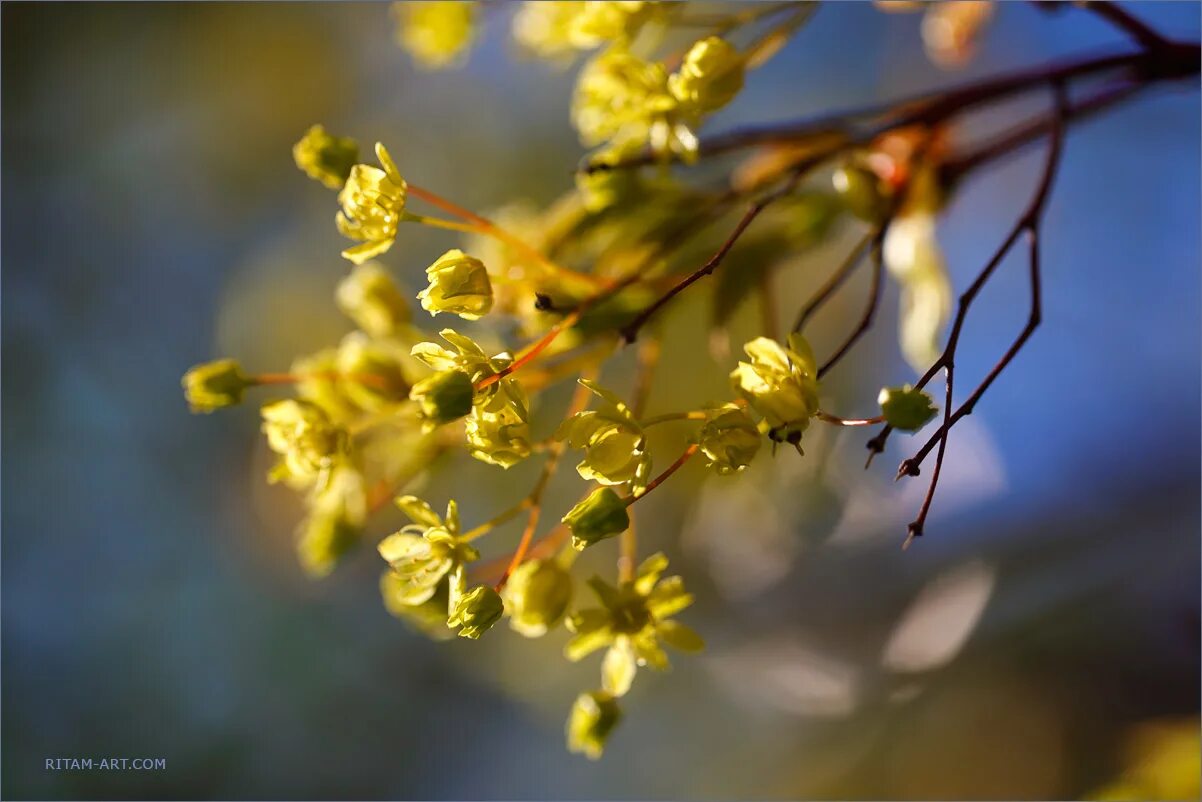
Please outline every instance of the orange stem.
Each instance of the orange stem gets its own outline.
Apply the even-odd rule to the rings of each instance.
[[[535,248],[488,219],[472,212],[430,191],[412,184],[407,184],[408,194],[434,206],[447,213],[460,218],[473,224],[479,232],[493,237],[521,252],[551,272],[560,273],[574,277],[595,285],[603,284],[604,280],[599,277],[570,270],[556,263]]]
[[[637,496],[628,497],[625,501],[626,506],[629,506],[639,499],[645,496],[661,484],[687,462],[699,449],[698,444],[691,444],[670,466],[652,480],[646,487],[642,493]]]

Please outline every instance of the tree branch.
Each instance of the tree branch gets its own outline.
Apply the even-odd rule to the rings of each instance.
[[[1039,233],[1043,214],[1062,155],[1067,101],[1064,86],[1058,83],[1054,85],[1055,101],[1054,125],[1051,134],[1048,156],[1034,196],[1015,226],[960,300],[947,346],[942,354],[919,381],[917,387],[924,387],[941,367],[946,373],[944,416],[942,425],[915,456],[902,462],[897,477],[919,475],[919,467],[931,449],[937,447],[936,459],[928,489],[917,517],[908,526],[907,544],[915,537],[921,536],[940,477],[949,433],[957,421],[971,412],[978,400],[1019,351],[1041,321],[1041,293],[1039,251]],[[1032,304],[1028,322],[1018,337],[964,404],[953,412],[955,355],[964,321],[974,299],[1022,234],[1027,235],[1030,245],[1030,279],[1032,286]]]

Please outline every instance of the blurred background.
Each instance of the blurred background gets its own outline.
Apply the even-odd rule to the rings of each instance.
[[[178,379],[192,363],[232,354],[253,370],[274,370],[350,329],[331,301],[345,243],[333,228],[334,197],[294,168],[289,148],[310,125],[388,145],[407,178],[481,211],[521,198],[543,205],[567,189],[581,151],[566,116],[573,73],[517,58],[507,40],[506,13],[489,15],[484,39],[463,71],[422,74],[395,44],[386,4],[26,4],[3,5],[3,576],[3,795],[8,798],[1073,798],[1097,792],[1144,755],[1175,748],[1196,766],[1199,699],[1199,98],[1196,85],[1152,93],[1073,130],[1045,226],[1044,326],[953,438],[926,537],[904,553],[898,549],[926,483],[892,483],[893,468],[911,447],[903,437],[866,473],[863,432],[823,431],[807,442],[807,458],[762,456],[743,479],[724,481],[690,465],[639,514],[644,548],[665,548],[699,599],[682,618],[707,636],[708,651],[636,683],[604,760],[593,764],[563,750],[563,720],[577,691],[595,685],[596,659],[570,666],[558,657],[563,635],[527,642],[502,627],[478,643],[430,643],[384,612],[378,595],[379,557],[364,548],[325,581],[307,581],[295,561],[291,532],[301,512],[291,493],[263,482],[268,463],[253,406],[205,417],[188,414]],[[973,63],[955,75],[931,66],[921,50],[918,15],[884,15],[866,3],[829,5],[707,130],[861,105],[1083,50],[1126,47],[1123,37],[1078,9],[1047,15],[1023,3],[1002,6]],[[970,180],[939,229],[957,287],[969,281],[1027,199],[1042,155],[1037,149]],[[876,387],[913,379],[896,346],[897,289],[890,286],[879,325],[829,383],[843,410],[870,414]],[[1018,261],[989,288],[960,350],[968,375],[982,376],[1026,319],[1025,271]],[[721,378],[730,369],[699,355],[705,308],[685,303],[674,313],[650,412],[670,410],[699,371]],[[525,491],[529,474],[461,468],[433,475],[423,494],[437,502],[484,476],[494,480],[469,502],[468,521]],[[401,241],[384,260],[416,292],[423,267],[452,242],[424,232]],[[165,772],[47,772],[46,757],[166,757]],[[1134,10],[1168,35],[1198,37],[1198,5],[1142,2]],[[782,298],[803,298],[835,257],[825,250],[781,277]],[[836,310],[821,320],[813,339],[827,349],[838,335]],[[854,315],[865,285],[852,284],[837,308]]]

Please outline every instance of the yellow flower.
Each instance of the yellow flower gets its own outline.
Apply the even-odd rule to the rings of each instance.
[[[592,382],[581,378],[580,383],[607,402],[602,410],[581,412],[564,421],[555,434],[557,440],[566,440],[572,448],[585,448],[585,459],[576,467],[580,477],[605,485],[620,485],[629,483],[633,494],[637,495],[645,487],[650,474],[651,458],[647,452],[644,432],[628,407],[616,396]]]
[[[571,38],[575,20],[582,13],[585,4],[576,0],[565,2],[558,0],[529,0],[522,3],[512,19],[512,31],[514,40],[525,50],[541,58],[554,59],[565,59],[575,53],[577,49]]]
[[[293,147],[293,155],[296,165],[310,177],[333,189],[338,189],[342,187],[358,159],[359,145],[353,138],[332,136],[320,125],[313,125]]]
[[[490,357],[481,347],[470,338],[451,329],[443,329],[439,335],[451,345],[450,349],[431,342],[419,343],[412,348],[411,354],[420,361],[437,371],[457,370],[467,374],[473,386],[504,369],[512,362],[512,358],[506,351]],[[505,378],[475,392],[473,403],[478,406],[491,404],[495,401],[499,405],[504,403],[504,399],[497,401],[498,395],[504,389],[509,397],[522,397],[514,379]],[[499,406],[488,411],[499,411]]]
[[[661,642],[683,651],[696,652],[704,647],[703,641],[691,628],[669,619],[692,603],[693,597],[684,590],[683,580],[677,576],[660,579],[669,562],[664,554],[655,553],[640,565],[635,578],[613,587],[595,575],[588,583],[601,602],[602,607],[579,611],[568,618],[567,627],[575,634],[565,647],[565,657],[574,662],[603,647],[609,647],[602,666],[602,682],[605,692],[620,697],[628,691],[639,666],[648,666],[659,671],[669,668],[668,657],[660,647]]]
[[[411,606],[423,604],[434,596],[444,578],[451,576],[451,591],[448,603],[453,607],[459,602],[466,577],[464,565],[479,558],[479,552],[459,539],[459,520],[457,506],[453,500],[449,502],[445,519],[437,515],[426,502],[413,496],[402,496],[396,500],[397,505],[414,522],[379,542],[378,549],[380,555],[391,566],[394,575],[393,600],[397,603]]]
[[[572,575],[555,560],[532,559],[524,562],[510,575],[502,593],[510,619],[510,627],[527,638],[541,637],[563,618],[572,595]]]
[[[709,460],[708,466],[714,468],[721,476],[741,471],[747,467],[757,454],[761,444],[761,436],[755,424],[743,410],[733,405],[713,410],[698,434],[698,443],[701,451]]]
[[[621,720],[621,710],[613,696],[602,691],[579,694],[572,708],[566,726],[566,736],[568,749],[574,753],[584,753],[591,761],[601,758],[608,736]]]
[[[303,484],[313,482],[325,471],[331,468],[342,453],[345,443],[345,434],[342,429],[332,424],[325,412],[318,405],[302,400],[289,399],[266,404],[261,408],[262,428],[270,448],[283,458],[271,474],[272,480],[287,479]]]
[[[465,429],[469,452],[476,459],[505,468],[509,468],[528,457],[531,451],[528,401],[520,385],[513,381],[501,381],[499,391],[485,403],[475,406],[467,419]]]
[[[766,337],[759,337],[745,344],[744,349],[752,361],[740,363],[730,375],[733,387],[758,412],[764,417],[774,439],[796,443],[818,410],[818,389],[815,364],[812,352],[804,338],[791,334],[788,348]]]
[[[183,376],[182,383],[191,411],[195,413],[210,413],[217,409],[241,403],[245,389],[251,386],[255,383],[243,374],[238,362],[232,359],[225,359],[194,366]]]
[[[383,169],[361,163],[354,165],[338,198],[343,209],[335,216],[339,233],[364,243],[342,251],[342,255],[357,265],[388,251],[395,240],[398,226],[404,213],[407,185],[384,146],[377,142],[375,152]]]
[[[472,339],[451,329],[444,329],[438,334],[451,345],[450,349],[431,342],[423,342],[412,347],[411,354],[416,358],[436,371],[458,369],[468,374],[472,382],[476,383],[508,366],[513,361],[508,353],[503,352],[491,357]]]
[[[379,263],[367,262],[354,266],[348,275],[341,280],[336,291],[336,300],[339,307],[361,330],[374,337],[385,337],[396,334],[411,320],[408,307],[403,295],[390,274]]]
[[[572,120],[585,146],[593,146],[608,142],[618,145],[648,142],[654,127],[668,126],[667,115],[676,109],[677,102],[667,88],[668,73],[661,63],[647,62],[618,46],[600,54],[587,63],[579,75],[572,103]]]
[[[475,3],[460,0],[444,1],[431,1],[394,3],[394,9],[398,17],[397,41],[421,68],[440,69],[464,63],[474,38]]]
[[[744,77],[744,58],[736,49],[720,37],[710,36],[697,42],[690,48],[676,72],[669,76],[668,83],[672,95],[692,114],[699,115],[715,111],[729,103],[743,87]]]
[[[493,303],[492,287],[487,270],[480,260],[467,255],[458,249],[452,249],[443,254],[426,270],[430,285],[418,294],[422,307],[434,317],[442,311],[455,314],[467,320],[477,320],[491,310]]]
[[[647,19],[653,4],[639,0],[589,0],[579,4],[579,9],[569,23],[569,38],[573,45],[580,49],[592,49],[608,43],[630,39]]]

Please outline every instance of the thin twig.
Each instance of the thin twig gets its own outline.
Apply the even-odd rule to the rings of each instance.
[[[801,332],[808,321],[834,293],[838,288],[842,286],[858,266],[868,249],[874,238],[874,234],[870,231],[852,249],[841,264],[827,281],[799,312],[791,330],[793,333]]]
[[[626,343],[634,342],[642,326],[678,294],[700,279],[713,273],[749,226],[771,204],[792,193],[800,182],[810,170],[826,158],[826,154],[810,158],[793,168],[787,181],[779,188],[763,196],[751,204],[725,241],[703,266],[680,281],[641,313],[620,331]]]
[[[888,224],[879,228],[872,237],[871,258],[873,267],[869,295],[862,315],[856,327],[837,350],[817,371],[817,377],[820,381],[848,352],[872,325],[879,302],[883,271],[882,244]]]
[[[1064,135],[1064,114],[1067,104],[1064,85],[1054,85],[1056,121],[1051,133],[1048,156],[1034,196],[1009,235],[966,292],[961,296],[948,343],[940,357],[920,380],[918,387],[924,386],[941,367],[946,373],[944,419],[939,429],[915,456],[904,461],[899,468],[898,477],[919,475],[919,465],[930,450],[937,445],[936,459],[930,482],[918,515],[909,525],[906,543],[921,535],[939,481],[949,433],[955,422],[971,411],[974,405],[1026,342],[1041,320],[1041,299],[1038,245],[1038,237],[1043,214],[1060,161]],[[1028,323],[1015,341],[961,408],[953,411],[953,398],[955,355],[960,335],[968,310],[976,296],[1021,235],[1026,234],[1030,243],[1030,278],[1032,285],[1032,305]]]
[[[1115,2],[1100,2],[1088,0],[1082,4],[1087,9],[1105,20],[1129,35],[1138,43],[1147,48],[1153,49],[1165,46],[1169,43],[1162,35],[1122,8]]]

